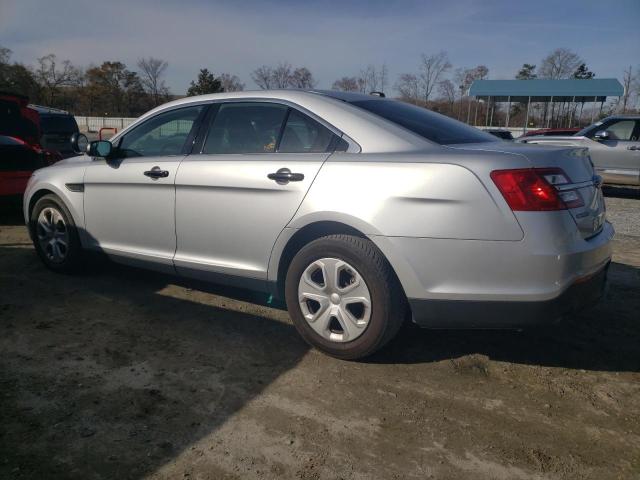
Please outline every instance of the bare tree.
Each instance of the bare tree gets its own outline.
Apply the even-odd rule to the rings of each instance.
[[[385,63],[383,63],[378,74],[378,77],[380,89],[381,92],[384,92],[388,81],[388,69]]]
[[[579,55],[566,48],[557,48],[542,60],[539,72],[541,78],[554,79],[559,79],[570,78],[579,66],[584,62]]]
[[[239,78],[235,75],[230,74],[226,73],[222,73],[219,78],[223,91],[228,92],[243,91],[245,87],[245,84],[241,82]]]
[[[334,90],[347,91],[360,91],[360,87],[359,85],[358,78],[354,77],[348,77],[344,76],[333,83],[331,88]]]
[[[439,82],[438,87],[439,94],[445,99],[448,104],[452,112],[453,108],[456,98],[456,88],[454,83],[450,79],[446,79]]]
[[[420,72],[420,76],[422,92],[425,102],[428,102],[434,89],[439,82],[443,74],[451,68],[447,53],[443,51],[429,56],[422,54],[421,59]]]
[[[258,87],[264,90],[274,88],[273,75],[273,70],[270,66],[263,65],[255,70],[251,73],[251,77]]]
[[[305,67],[299,67],[294,70],[289,79],[289,86],[296,88],[315,88],[316,84],[316,81],[313,77],[312,73]]]
[[[406,73],[400,75],[396,83],[395,88],[398,92],[403,100],[408,101],[412,103],[417,104],[420,98],[420,89],[419,80],[417,76],[413,74]]]
[[[629,66],[624,72],[623,83],[624,91],[622,99],[622,113],[626,113],[630,100],[634,91],[634,83],[635,77],[632,66]]]
[[[364,93],[368,93],[372,91],[379,91],[384,92],[384,90],[388,81],[388,69],[384,63],[379,68],[372,64],[368,64],[365,68],[361,70],[360,75],[357,79],[359,90]]]
[[[55,97],[59,92],[61,87],[65,87],[74,86],[78,84],[81,74],[79,70],[71,64],[70,60],[64,60],[61,66],[57,63],[57,58],[54,54],[50,54],[37,59],[38,64],[35,70],[34,75],[36,80],[46,92],[46,100],[49,104],[53,104]]]
[[[272,78],[273,88],[281,89],[289,87],[291,82],[292,70],[292,66],[287,62],[283,62],[273,69],[272,74]]]
[[[154,107],[161,104],[168,95],[169,92],[162,78],[168,66],[168,62],[153,57],[138,59],[137,65],[140,70],[140,80],[145,91],[151,98]]]
[[[369,64],[366,68],[362,69],[360,73],[359,82],[360,90],[365,93],[378,90],[378,76],[377,71],[375,65]]]
[[[489,69],[483,65],[479,65],[472,68],[465,68],[457,69],[454,76],[454,79],[458,86],[460,93],[460,97],[464,96],[474,81],[485,79],[488,75]]]

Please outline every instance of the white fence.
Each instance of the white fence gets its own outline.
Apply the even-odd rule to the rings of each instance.
[[[80,130],[86,132],[98,132],[102,128],[115,128],[119,131],[126,127],[135,121],[137,118],[115,117],[97,117],[75,116],[76,121]]]

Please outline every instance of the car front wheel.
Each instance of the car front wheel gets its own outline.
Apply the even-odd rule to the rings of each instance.
[[[288,310],[297,329],[304,339],[313,346],[330,355],[344,359],[356,359],[368,356],[379,349],[395,336],[405,317],[406,301],[399,283],[386,259],[373,243],[367,239],[350,235],[331,235],[313,241],[299,251],[290,264],[286,278],[285,291]]]
[[[68,273],[77,270],[80,264],[81,247],[76,228],[70,213],[62,201],[56,195],[50,194],[44,196],[37,201],[31,213],[30,222],[30,228],[35,248],[39,256],[47,267],[55,271]]]

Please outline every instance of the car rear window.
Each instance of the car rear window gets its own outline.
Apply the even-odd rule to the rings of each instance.
[[[69,132],[74,133],[78,131],[78,126],[73,116],[67,115],[41,115],[41,129],[44,134],[51,133],[61,132],[65,133]]]
[[[489,134],[450,118],[423,108],[397,101],[376,99],[350,102],[354,105],[368,111],[405,128],[433,142],[443,145],[474,143],[495,142],[496,138]]]

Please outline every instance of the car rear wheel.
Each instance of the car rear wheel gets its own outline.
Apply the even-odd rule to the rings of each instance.
[[[54,271],[70,273],[77,270],[80,265],[81,247],[76,228],[70,213],[64,204],[57,196],[51,194],[44,196],[37,201],[31,213],[30,228],[35,249],[46,266]]]
[[[295,326],[304,339],[313,346],[330,355],[344,359],[356,359],[365,357],[375,352],[393,338],[404,321],[406,309],[406,301],[399,283],[386,259],[373,243],[364,238],[348,235],[331,235],[315,240],[304,247],[296,254],[289,267],[285,284],[285,292],[288,309]]]

